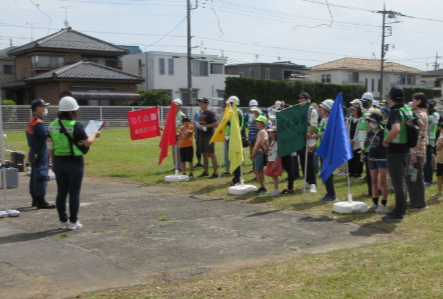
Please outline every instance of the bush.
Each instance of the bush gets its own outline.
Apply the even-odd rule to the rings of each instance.
[[[412,101],[412,95],[415,93],[423,93],[426,95],[427,99],[433,99],[434,97],[434,90],[431,88],[404,88],[405,96],[405,102],[409,102]]]
[[[139,101],[133,101],[128,103],[127,105],[130,106],[166,106],[170,105],[171,101],[171,98],[169,94],[164,90],[138,90],[137,93],[141,95],[141,100]]]
[[[12,100],[2,100],[1,103],[3,105],[16,105],[16,102]]]
[[[312,101],[319,104],[326,99],[334,99],[340,91],[343,93],[344,105],[348,105],[350,101],[356,98],[361,98],[361,96],[366,90],[365,85],[342,85],[300,81],[287,82],[278,80],[270,80],[249,78],[229,77],[226,80],[226,86],[225,99],[233,95],[238,96],[241,101],[241,106],[246,106],[250,99],[256,99],[261,107],[267,107],[273,105],[278,100],[293,105],[298,103],[298,97],[301,92],[306,92],[310,94]]]

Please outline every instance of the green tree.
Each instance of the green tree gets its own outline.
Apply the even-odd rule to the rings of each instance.
[[[138,90],[137,93],[141,96],[141,100],[139,101],[133,101],[129,103],[128,102],[128,106],[166,106],[170,104],[171,102],[171,98],[169,94],[164,90],[154,90],[150,89],[152,90]]]

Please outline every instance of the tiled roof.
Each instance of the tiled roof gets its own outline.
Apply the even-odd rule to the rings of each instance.
[[[48,36],[42,38],[11,50],[8,54],[13,55],[27,50],[36,48],[57,49],[77,50],[86,51],[94,51],[109,52],[121,54],[127,54],[129,51],[125,48],[109,43],[74,30],[70,27],[67,28]]]
[[[439,69],[439,70],[430,71],[423,75],[425,77],[439,77],[443,76],[443,69]]]
[[[10,82],[9,82],[1,85],[2,88],[11,88],[23,86],[26,86],[26,81],[22,80],[15,80]]]
[[[323,70],[340,69],[365,70],[380,71],[381,64],[380,60],[367,59],[353,58],[343,58],[334,61],[315,66],[311,68],[311,71]],[[425,72],[415,68],[406,66],[393,62],[384,62],[384,70],[387,72],[396,72],[419,73],[423,73]]]
[[[11,46],[0,50],[0,57],[3,57],[1,58],[5,57],[9,58],[8,53],[10,51],[18,47],[14,46]]]
[[[140,76],[109,67],[103,65],[88,61],[81,61],[74,64],[65,66],[33,77],[28,79],[27,81],[32,81],[40,79],[49,78],[77,79],[85,79],[108,80],[119,80],[144,81],[144,79]]]

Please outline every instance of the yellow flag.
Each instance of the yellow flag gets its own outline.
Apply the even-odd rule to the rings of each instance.
[[[223,142],[225,139],[225,131],[227,122],[231,120],[232,111],[231,110],[229,107],[230,106],[226,106],[223,117],[220,123],[217,127],[212,137],[209,142],[210,144],[214,142]]]
[[[231,120],[230,130],[229,147],[230,172],[230,174],[234,172],[236,168],[240,166],[244,160],[243,159],[243,150],[241,136],[240,126],[239,119],[237,111],[236,101],[233,101],[233,110],[236,113],[232,113]]]

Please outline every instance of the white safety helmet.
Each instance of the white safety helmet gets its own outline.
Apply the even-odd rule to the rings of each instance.
[[[237,107],[240,103],[240,99],[239,101],[238,97],[234,96],[232,96],[228,98],[228,102],[232,104],[234,101],[235,100]]]
[[[255,100],[250,100],[249,105],[250,106],[258,106],[258,102]]]
[[[75,111],[79,109],[80,108],[75,98],[67,96],[62,98],[59,103],[59,111],[63,112],[66,111]]]
[[[178,98],[177,98],[173,100],[173,103],[176,103],[178,105],[182,105],[182,100]]]
[[[276,101],[275,104],[275,109],[277,110],[281,108],[282,104],[282,102],[280,101]]]
[[[334,101],[330,99],[328,99],[324,101],[320,104],[321,109],[322,108],[323,108],[329,112],[331,111],[332,107],[332,106],[334,103]]]

